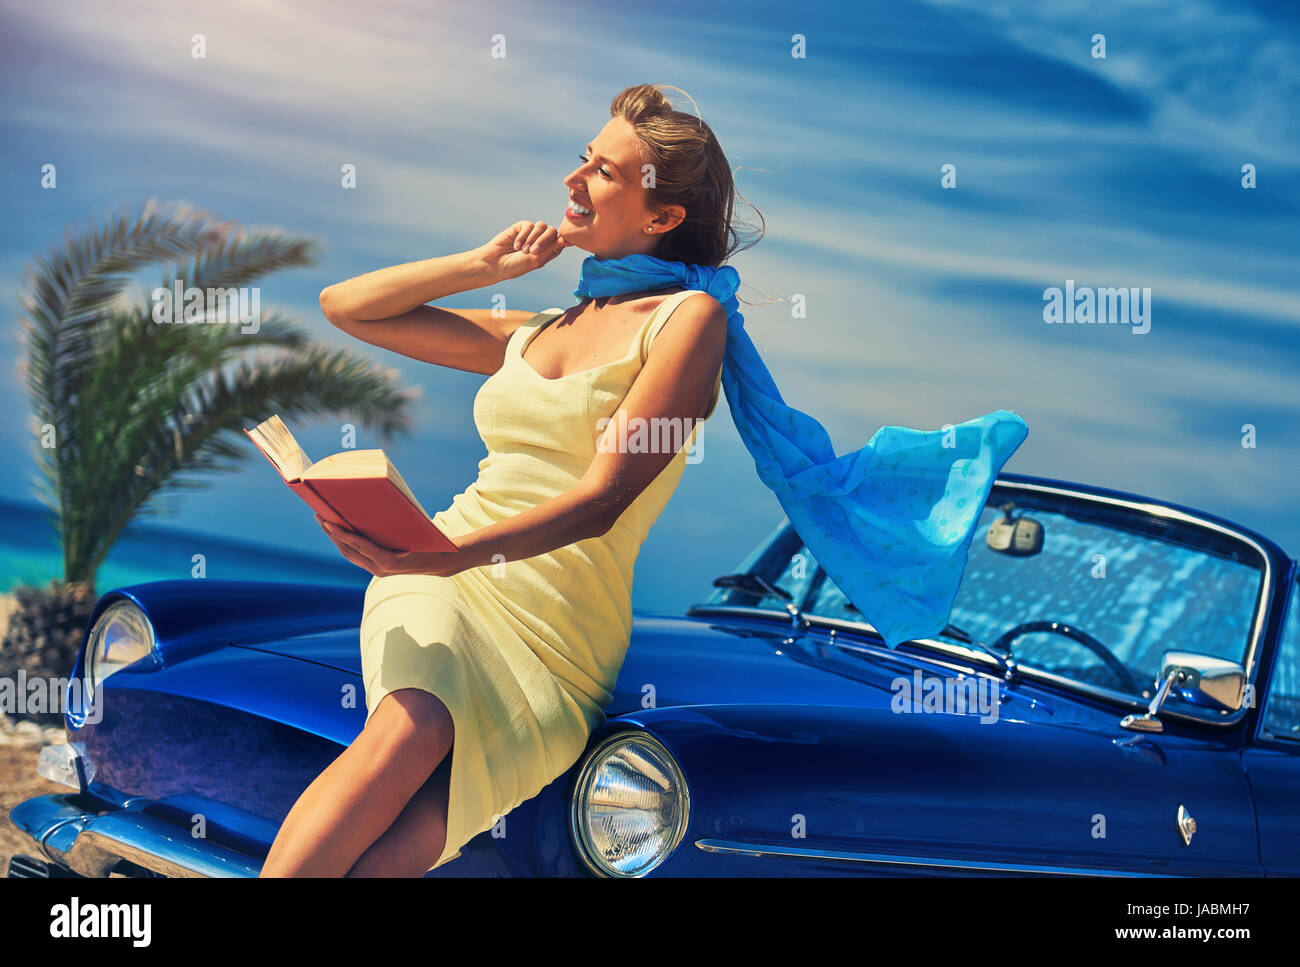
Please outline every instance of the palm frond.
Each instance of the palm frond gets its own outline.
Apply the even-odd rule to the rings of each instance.
[[[34,406],[56,412],[75,390],[96,345],[91,333],[133,272],[158,261],[200,252],[219,241],[230,231],[230,223],[219,223],[212,215],[183,204],[162,212],[151,199],[134,218],[124,211],[99,228],[65,236],[64,247],[36,260],[26,275],[29,294],[23,299],[23,329],[28,361],[28,387]]]
[[[278,269],[309,264],[317,243],[275,230],[248,232],[183,204],[163,213],[152,200],[134,218],[124,212],[99,229],[67,237],[63,249],[38,262],[28,275],[30,292],[23,300],[27,382],[37,426],[53,425],[57,446],[35,452],[42,502],[55,516],[65,558],[65,580],[89,580],[130,520],[158,511],[168,493],[209,485],[211,475],[235,468],[254,452],[241,431],[277,411],[286,418],[344,414],[386,439],[409,429],[408,409],[416,393],[397,388],[395,371],[377,366],[352,351],[316,345],[296,323],[274,311],[260,314],[257,332],[244,332],[238,323],[156,323],[148,305],[120,305],[128,276],[144,266],[164,262],[184,289],[234,288]]]
[[[278,230],[265,230],[249,233],[242,231],[233,232],[196,255],[184,264],[175,264],[164,273],[162,286],[170,286],[174,279],[186,279],[188,285],[202,289],[244,286],[275,271],[312,264],[319,247],[313,239],[289,235]]]
[[[95,569],[129,521],[150,512],[157,496],[171,489],[208,486],[212,474],[228,471],[258,456],[241,430],[277,412],[286,418],[343,413],[386,439],[409,428],[407,409],[416,392],[394,388],[390,372],[345,349],[314,347],[270,361],[239,362],[231,375],[220,368],[191,383],[163,386],[157,394],[134,410],[129,420],[119,424],[113,444],[135,455],[133,462],[113,461],[80,481],[82,493],[73,505],[82,509],[65,515],[74,542],[84,546],[86,564]],[[91,458],[84,466],[97,466]]]

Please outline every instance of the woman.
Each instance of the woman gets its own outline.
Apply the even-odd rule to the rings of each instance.
[[[305,791],[286,818],[263,867],[262,876],[419,875],[457,856],[461,845],[572,766],[602,718],[630,636],[632,568],[640,543],[679,481],[687,452],[618,453],[616,423],[597,433],[598,420],[622,410],[629,420],[672,417],[687,423],[710,414],[718,398],[727,314],[711,295],[675,286],[582,301],[557,318],[525,311],[443,310],[424,304],[454,293],[496,284],[542,267],[572,244],[605,259],[654,251],[670,232],[681,239],[672,251],[691,262],[719,264],[727,255],[732,189],[729,167],[716,142],[693,116],[672,114],[662,93],[645,84],[625,91],[612,103],[611,118],[565,181],[570,201],[561,226],[519,221],[477,250],[381,270],[326,288],[321,307],[333,324],[364,341],[440,365],[491,375],[475,398],[474,417],[488,450],[477,480],[434,519],[459,548],[444,554],[406,554],[374,546],[359,535],[324,525],[344,556],[375,575],[367,591],[361,634],[368,717],[362,733]],[[657,192],[642,188],[642,163],[659,167]],[[634,123],[659,125],[644,144]]]
[[[429,362],[490,375],[474,400],[474,419],[488,451],[475,481],[433,519],[458,547],[453,553],[424,553],[378,547],[358,534],[321,522],[344,556],[372,573],[360,625],[367,720],[361,734],[306,790],[289,812],[263,866],[262,876],[418,876],[453,859],[472,837],[490,827],[575,764],[602,719],[630,639],[632,567],[643,539],[677,485],[696,426],[681,447],[621,448],[619,429],[666,419],[688,426],[712,414],[721,388],[757,469],[826,571],[891,644],[942,627],[960,578],[973,527],[997,471],[1025,435],[1023,420],[1005,410],[932,433],[883,426],[864,449],[837,458],[819,422],[785,404],[744,331],[735,296],[739,275],[721,263],[741,247],[731,223],[734,192],[730,166],[707,124],[673,108],[655,85],[636,85],[614,97],[610,119],[565,180],[570,202],[561,226],[519,221],[477,250],[383,269],[325,289],[321,308],[334,325],[360,339]],[[547,264],[569,245],[587,250],[572,308],[547,312],[437,309],[429,301],[519,276]]]

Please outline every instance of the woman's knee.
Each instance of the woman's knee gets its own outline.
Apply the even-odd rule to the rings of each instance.
[[[366,726],[366,730],[401,748],[415,747],[420,753],[441,760],[454,742],[454,722],[448,708],[436,695],[418,688],[403,688],[391,692],[382,699]]]

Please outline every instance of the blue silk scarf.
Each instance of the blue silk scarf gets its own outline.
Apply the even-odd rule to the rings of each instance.
[[[637,254],[607,261],[590,256],[583,261],[575,298],[596,298],[674,286],[706,291],[727,309],[728,334],[721,379],[732,418],[764,484],[772,490],[808,551],[891,649],[906,640],[937,635],[946,625],[962,577],[980,513],[1002,466],[1029,434],[1025,421],[1012,411],[999,410],[941,430],[925,431],[896,426],[881,426],[862,449],[836,457],[827,432],[816,419],[786,404],[744,327],[736,294],[741,279],[733,266],[709,267]]]

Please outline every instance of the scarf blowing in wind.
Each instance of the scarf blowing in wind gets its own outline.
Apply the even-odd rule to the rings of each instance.
[[[882,425],[862,449],[836,457],[827,432],[816,419],[786,404],[744,327],[736,293],[741,280],[733,266],[709,267],[637,254],[607,261],[590,256],[583,261],[575,298],[596,298],[673,286],[706,291],[727,309],[728,334],[721,379],[732,418],[764,484],[773,491],[795,530],[825,572],[892,649],[903,641],[937,635],[946,625],[960,583],[979,516],[1001,467],[1028,435],[1028,426],[1016,413],[1001,409],[942,430],[925,431]]]

